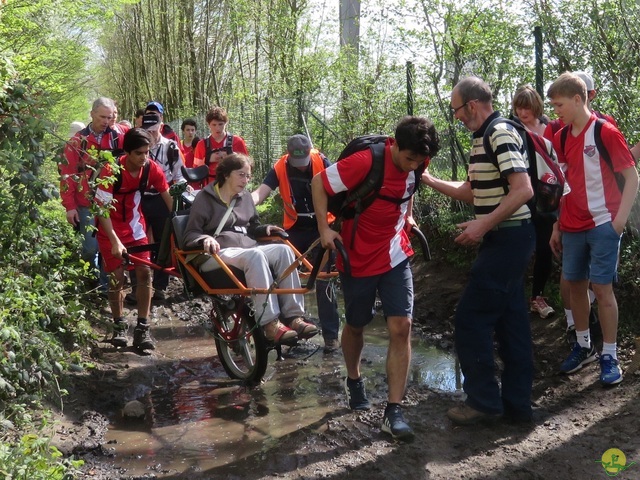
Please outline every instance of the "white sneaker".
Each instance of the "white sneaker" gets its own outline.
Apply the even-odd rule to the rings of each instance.
[[[544,297],[538,296],[530,299],[530,311],[533,313],[537,313],[543,319],[547,318],[555,313],[555,311],[552,307],[548,305]]]

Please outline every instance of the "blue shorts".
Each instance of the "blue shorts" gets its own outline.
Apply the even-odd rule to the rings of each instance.
[[[411,318],[413,306],[413,285],[411,267],[407,259],[389,271],[379,275],[364,277],[353,277],[340,273],[341,284],[344,296],[346,323],[352,327],[361,328],[372,322],[374,312],[374,306],[377,293],[382,303],[383,312],[386,318],[394,316]]]
[[[581,232],[562,232],[563,265],[562,270],[564,278],[570,281],[579,281],[589,279],[592,283],[604,285],[610,284],[616,281],[619,250],[621,236],[613,229],[611,221],[589,230]]]

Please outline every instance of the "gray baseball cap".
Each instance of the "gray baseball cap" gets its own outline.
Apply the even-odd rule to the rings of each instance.
[[[583,80],[586,85],[587,91],[590,91],[595,90],[595,83],[593,78],[589,73],[582,71],[576,71],[572,73],[577,76]]]
[[[310,161],[311,142],[307,136],[301,134],[297,134],[289,137],[287,144],[287,149],[289,156],[288,161],[291,166],[298,167],[303,167],[309,165]]]

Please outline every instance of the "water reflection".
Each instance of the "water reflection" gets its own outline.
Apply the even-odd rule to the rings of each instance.
[[[345,370],[340,352],[328,355],[322,353],[322,338],[316,338],[287,352],[284,361],[276,361],[275,352],[271,352],[265,381],[261,386],[249,389],[227,377],[217,358],[213,338],[201,327],[191,327],[181,335],[176,335],[176,330],[185,328],[180,320],[170,319],[158,354],[168,362],[166,378],[156,378],[143,399],[149,413],[146,423],[137,425],[115,418],[107,438],[115,449],[115,465],[126,469],[129,475],[140,475],[152,470],[161,479],[163,472],[174,475],[178,472],[208,470],[275,447],[280,438],[304,427],[322,426],[331,415],[341,415],[346,407],[342,383]],[[459,380],[453,356],[414,338],[409,383],[449,391],[459,390]],[[377,317],[366,331],[366,344],[363,354],[363,373],[370,385],[380,385],[386,393],[385,363],[388,340],[384,319]]]

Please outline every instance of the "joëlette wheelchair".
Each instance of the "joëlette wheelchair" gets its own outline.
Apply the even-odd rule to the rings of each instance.
[[[266,339],[255,317],[251,296],[257,294],[304,294],[313,290],[316,279],[328,280],[337,277],[338,271],[325,271],[329,252],[319,249],[313,264],[308,259],[311,249],[304,253],[299,252],[287,239],[286,233],[259,239],[260,242],[282,242],[292,249],[296,259],[268,289],[257,289],[247,286],[242,270],[229,266],[216,254],[211,255],[218,263],[219,267],[209,272],[201,272],[189,262],[188,257],[205,252],[200,249],[185,249],[184,234],[189,216],[189,208],[194,197],[186,192],[187,183],[171,185],[170,193],[173,198],[172,218],[167,223],[161,241],[157,243],[128,249],[125,260],[130,265],[144,265],[182,279],[185,290],[190,298],[197,295],[208,295],[212,300],[210,317],[216,348],[222,365],[229,376],[251,384],[260,382],[266,371],[269,351],[275,348],[281,357],[280,345],[276,345]],[[307,281],[301,288],[293,289],[278,288],[278,282],[300,267],[300,278]],[[202,166],[191,169],[183,168],[183,175],[190,184],[201,182],[208,176],[208,166]],[[350,274],[348,258],[342,245],[337,242],[336,246],[345,266],[345,271]],[[136,256],[137,251],[156,251],[155,261],[148,261]]]

